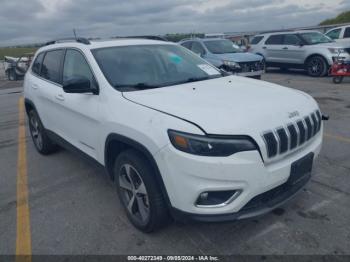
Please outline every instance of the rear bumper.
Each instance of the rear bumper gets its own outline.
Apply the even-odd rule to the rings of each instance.
[[[208,222],[224,222],[237,220],[250,218],[266,214],[277,208],[281,206],[297,195],[298,192],[307,184],[311,177],[311,175],[308,175],[298,182],[297,184],[291,185],[287,182],[255,197],[248,202],[240,211],[234,213],[224,214],[199,214],[189,213],[173,208],[172,213],[173,217],[177,220],[187,222],[187,221]]]

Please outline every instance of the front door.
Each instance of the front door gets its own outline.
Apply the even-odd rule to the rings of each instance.
[[[92,157],[96,159],[96,151],[99,137],[98,134],[98,130],[100,126],[100,106],[99,108],[100,99],[99,95],[90,94],[66,93],[61,89],[60,93],[56,95],[61,99],[60,103],[61,105],[57,121],[58,133],[66,140]],[[97,83],[90,67],[82,52],[76,49],[67,49],[63,63],[62,76],[62,83],[64,87],[66,82],[75,78],[86,78],[90,80],[90,85],[96,87]]]

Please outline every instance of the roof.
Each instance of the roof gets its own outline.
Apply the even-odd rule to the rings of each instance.
[[[204,42],[210,41],[225,40],[229,40],[229,39],[217,37],[218,38],[190,38],[182,39],[180,42],[180,43],[188,41],[199,41],[203,42],[206,41]]]
[[[47,45],[40,48],[39,50],[41,51],[54,49],[61,48],[73,47],[83,49],[88,49],[92,50],[93,49],[110,47],[119,46],[142,45],[171,45],[176,43],[174,43],[156,40],[141,39],[123,38],[117,38],[119,39],[95,40],[91,40],[90,39],[89,44],[73,41],[67,41],[55,43],[51,43],[51,42]]]
[[[313,32],[322,33],[316,30],[298,30],[296,31],[282,31],[269,33],[265,33],[257,34],[256,36],[273,35],[287,34],[291,34],[308,33]]]

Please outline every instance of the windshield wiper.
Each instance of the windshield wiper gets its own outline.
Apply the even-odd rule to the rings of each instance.
[[[192,77],[187,79],[182,82],[183,83],[188,83],[193,82],[202,81],[210,79],[207,75],[206,77],[199,77],[195,78],[197,77]]]
[[[147,89],[160,88],[161,86],[156,85],[152,85],[145,83],[138,83],[136,84],[129,84],[131,85],[125,84],[115,84],[114,87],[117,88],[133,88],[142,90]]]

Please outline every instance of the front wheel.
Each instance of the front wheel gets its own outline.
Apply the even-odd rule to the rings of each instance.
[[[309,76],[316,77],[321,77],[326,75],[328,71],[328,65],[326,61],[323,57],[319,56],[314,56],[310,58],[309,58],[306,63],[306,69],[308,73]]]
[[[163,195],[156,181],[154,172],[148,161],[137,151],[130,149],[121,153],[116,160],[114,168],[114,179],[116,187],[121,203],[125,209],[128,217],[131,222],[135,227],[144,232],[150,232],[156,230],[165,225],[168,220],[168,212]]]
[[[344,77],[342,76],[334,76],[333,79],[333,83],[338,84],[342,83]]]

